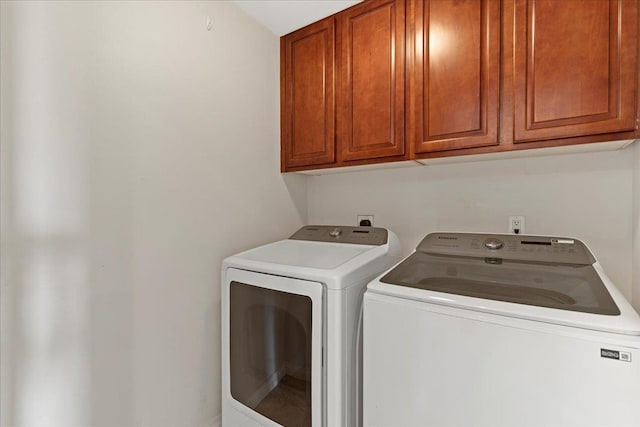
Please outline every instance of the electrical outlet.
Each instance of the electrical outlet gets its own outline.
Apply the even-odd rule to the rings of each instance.
[[[523,216],[510,216],[509,219],[509,233],[514,234],[524,234],[525,230],[525,217]]]
[[[359,215],[361,214],[357,215],[357,223],[355,223],[359,226],[371,226],[371,228],[374,224],[374,215]],[[367,221],[369,222],[367,224],[366,220]]]

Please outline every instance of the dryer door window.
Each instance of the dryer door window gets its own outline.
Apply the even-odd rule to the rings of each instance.
[[[229,386],[233,399],[255,412],[283,426],[312,426],[314,411],[320,411],[321,405],[314,405],[314,389],[318,392],[320,384],[313,384],[321,381],[321,354],[322,342],[320,309],[322,298],[315,299],[318,307],[314,307],[314,296],[282,289],[275,289],[251,280],[230,280],[229,285]],[[314,288],[322,286],[314,282],[295,281]],[[304,287],[296,286],[296,292],[304,291]]]

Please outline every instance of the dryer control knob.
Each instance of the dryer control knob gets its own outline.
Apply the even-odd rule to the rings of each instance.
[[[341,229],[337,228],[335,228],[330,232],[330,236],[336,238],[338,238],[342,233]]]
[[[504,244],[502,240],[495,238],[489,238],[484,241],[484,246],[489,249],[493,250],[497,250],[503,247]]]

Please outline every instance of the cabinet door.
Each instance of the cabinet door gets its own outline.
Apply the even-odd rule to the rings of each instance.
[[[638,0],[523,0],[515,2],[514,81],[514,142],[550,139],[625,131],[636,129],[638,16]]]
[[[337,15],[338,66],[340,83],[337,100],[338,110],[338,139],[343,161],[370,159],[404,154],[404,37],[405,31],[404,0],[373,0],[362,3]]]
[[[285,172],[287,168],[331,163],[335,162],[335,127],[334,80],[335,34],[333,18],[329,18],[287,35],[281,39],[281,129],[282,168]]]
[[[410,103],[409,108],[408,134],[413,142],[413,151],[417,153],[493,145],[498,145],[499,80],[500,64],[500,0],[413,0],[411,41],[416,44],[410,47],[409,84]]]

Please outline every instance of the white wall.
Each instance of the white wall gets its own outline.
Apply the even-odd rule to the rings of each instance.
[[[228,2],[102,2],[1,2],[2,186],[2,357],[1,424],[8,426],[129,426],[211,426],[220,421],[219,264],[226,255],[288,235],[306,220],[305,177],[279,175],[279,39]],[[212,32],[204,28],[207,14],[214,20]]]
[[[633,192],[633,210],[632,214],[633,230],[633,280],[632,303],[635,309],[640,313],[640,142],[636,141],[634,149],[634,169],[632,190]]]
[[[311,177],[308,184],[309,222],[324,224],[355,224],[357,214],[374,214],[374,225],[390,228],[398,234],[405,252],[409,253],[426,234],[435,231],[467,231],[508,232],[508,215],[526,215],[526,233],[568,236],[582,239],[591,247],[611,278],[627,298],[631,297],[632,226],[631,221],[632,200],[633,147],[620,151],[600,153],[561,155],[549,157],[483,161],[471,163],[445,164]]]

